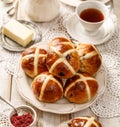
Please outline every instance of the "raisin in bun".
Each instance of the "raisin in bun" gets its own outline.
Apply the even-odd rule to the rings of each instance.
[[[84,72],[90,74],[90,75],[94,75],[98,70],[100,67],[102,63],[102,59],[100,54],[96,48],[94,48],[96,47],[90,44],[78,44],[76,48],[78,52],[80,61],[81,62],[80,67],[80,72]]]
[[[102,127],[101,123],[93,117],[89,116],[85,116],[87,117],[84,116],[82,117],[78,117],[74,118],[68,123],[68,127]]]
[[[84,73],[84,74],[77,73],[76,75],[69,79],[67,79],[67,80],[64,87],[64,94],[65,98],[67,98],[70,102],[79,103],[84,103],[88,102],[92,99],[93,99],[96,94],[97,94],[98,88],[98,84],[95,78],[92,77],[87,74]]]
[[[48,70],[45,63],[46,63],[46,59],[47,51],[44,49],[43,49],[36,47],[33,47],[25,49],[22,53],[21,65],[24,71],[28,76],[33,78],[34,77],[41,73],[46,71]]]
[[[55,102],[61,98],[63,97],[63,84],[61,79],[55,77],[48,72],[44,72],[35,77],[32,83],[32,88],[33,92],[37,99],[43,102]]]
[[[64,38],[59,40],[57,37],[57,40],[53,39],[54,43],[50,42],[51,43],[49,49],[46,60],[46,64],[50,73],[51,73],[55,76],[59,77],[60,78],[70,78],[78,72],[80,65],[79,56],[75,48],[75,47],[72,42],[71,42]],[[58,43],[57,41],[58,39]]]

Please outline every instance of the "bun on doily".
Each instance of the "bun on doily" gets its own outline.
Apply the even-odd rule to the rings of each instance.
[[[33,47],[25,49],[22,53],[21,65],[24,71],[28,76],[33,78],[39,74],[48,70],[45,63],[46,63],[46,59],[47,51],[44,49],[42,49],[38,47]]]
[[[46,60],[46,64],[50,73],[60,78],[70,78],[78,72],[80,65],[79,57],[78,53],[75,48],[74,44],[72,42],[65,38],[54,38],[49,44],[49,49]]]
[[[74,118],[68,123],[68,127],[102,127],[102,125],[98,120],[91,116],[84,116],[82,117],[78,117]]]
[[[84,103],[88,102],[94,98],[97,93],[98,89],[98,84],[96,79],[92,77],[87,74],[84,73],[84,74],[77,73],[77,74],[72,77],[73,78],[67,79],[67,80],[64,87],[64,94],[65,98],[69,100],[70,102],[79,103]]]
[[[78,51],[80,62],[81,63],[80,66],[80,72],[84,72],[90,74],[90,75],[94,75],[99,69],[102,63],[102,59],[100,54],[96,48],[96,47],[91,44],[87,44],[88,43],[84,44],[77,44],[76,49]]]
[[[42,73],[35,77],[32,83],[32,89],[34,94],[38,100],[45,102],[55,102],[61,98],[63,97],[63,84],[62,80],[58,78],[53,76],[53,75],[48,72],[43,72],[45,73]]]

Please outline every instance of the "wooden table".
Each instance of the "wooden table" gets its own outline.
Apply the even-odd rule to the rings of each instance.
[[[74,113],[70,114],[62,115],[50,113],[41,111],[37,109],[36,109],[38,116],[38,121],[36,127],[56,127],[61,123],[74,117],[79,116],[91,115],[96,117],[100,122],[104,124],[105,127],[120,127],[120,117],[107,118],[103,118],[96,116],[95,115],[90,109],[91,108],[87,108],[87,109]],[[4,92],[3,96],[7,99],[9,100],[15,105],[19,103],[20,104],[26,104],[30,105],[28,103],[21,99],[21,98],[17,92],[16,89],[16,83],[14,78],[15,77],[7,73],[5,69],[4,70],[5,64],[5,63],[1,61],[0,64],[1,68],[0,79],[0,89],[1,87],[0,91],[2,91],[2,85],[6,86],[6,89],[4,89],[3,94]],[[120,23],[120,9],[119,11],[120,4],[120,0],[114,0],[114,9],[115,13],[118,17]],[[16,96],[14,96],[15,94],[16,92]],[[17,97],[17,101],[16,99]]]

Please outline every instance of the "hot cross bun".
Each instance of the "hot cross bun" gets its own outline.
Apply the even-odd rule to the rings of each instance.
[[[91,44],[87,44],[87,43],[85,44],[79,44],[76,46],[76,50],[78,51],[80,63],[81,63],[80,66],[80,72],[84,72],[90,74],[90,75],[94,75],[99,69],[102,63],[102,59],[100,54],[96,48],[96,47]]]
[[[48,71],[47,67],[46,66],[46,59],[47,51],[44,49],[42,49],[38,47],[33,47],[25,49],[22,53],[21,65],[24,71],[28,76],[33,78],[39,74],[43,72]]]
[[[68,123],[68,127],[102,127],[102,124],[97,120],[93,117],[91,116],[85,116],[87,117],[84,116],[82,117],[78,117],[74,118]]]
[[[77,74],[72,77],[73,78],[67,79],[67,80],[64,87],[64,94],[65,98],[67,98],[70,102],[79,103],[84,103],[88,102],[94,98],[97,93],[98,89],[98,84],[95,78],[92,77],[87,74],[84,73],[84,74],[77,73]]]
[[[62,80],[58,78],[53,76],[53,75],[48,72],[44,72],[35,77],[32,83],[32,89],[34,94],[38,100],[45,102],[55,102],[61,98],[63,97],[63,84]]]
[[[49,49],[46,60],[46,64],[50,73],[51,73],[55,76],[59,77],[60,78],[70,78],[78,72],[80,65],[79,56],[75,48],[75,45],[70,41],[64,38],[55,38],[57,39],[53,39],[53,41],[51,41],[49,45]]]
[[[48,44],[49,49],[50,47],[55,45],[59,43],[60,43],[64,42],[62,43],[67,42],[72,42],[70,40],[64,37],[57,37],[53,38]]]

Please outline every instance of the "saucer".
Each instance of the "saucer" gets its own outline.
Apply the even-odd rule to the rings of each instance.
[[[82,2],[87,1],[85,0],[60,0],[61,2],[67,5],[75,7],[77,6]],[[98,1],[102,1],[101,2],[106,3],[110,0],[101,0],[103,1],[100,0],[96,0]],[[91,0],[86,0],[89,1]]]
[[[106,21],[99,29],[98,31],[93,33],[89,32],[88,32],[84,29],[82,25],[79,21],[79,20],[75,14],[74,13],[71,17],[66,20],[66,25],[67,31],[73,39],[74,39],[80,42],[81,43],[90,43],[96,45],[97,45],[107,42],[112,36],[115,30],[116,16],[112,14]]]
[[[60,0],[61,2],[67,5],[75,7],[80,4],[78,3],[81,3],[83,1],[81,0]]]

